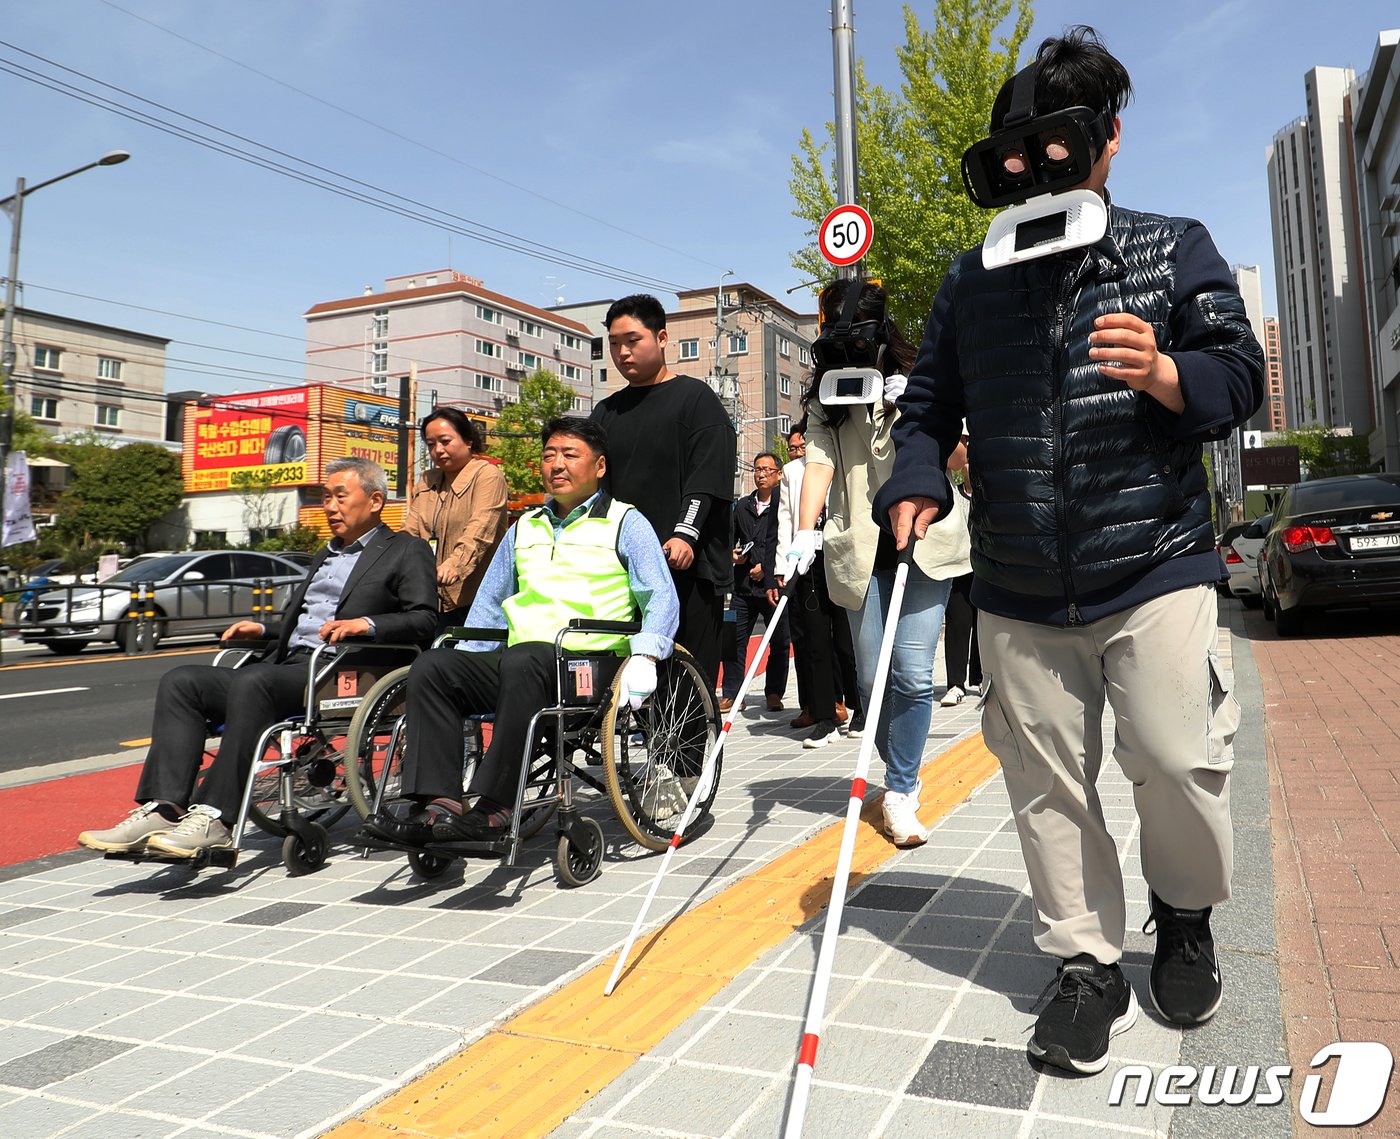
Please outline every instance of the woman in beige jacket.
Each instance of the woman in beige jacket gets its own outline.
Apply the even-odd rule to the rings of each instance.
[[[854,321],[869,328],[872,363],[886,376],[884,397],[871,404],[824,405],[815,397],[824,371],[814,345],[814,376],[805,398],[808,408],[806,467],[799,510],[799,530],[792,547],[799,552],[827,499],[828,517],[822,532],[826,579],[832,601],[847,610],[854,642],[863,706],[868,707],[898,559],[892,539],[871,518],[875,492],[892,471],[894,456],[891,429],[899,414],[894,404],[916,353],[887,316],[883,288],[864,282]],[[930,529],[928,538],[916,545],[896,632],[890,671],[874,739],[886,765],[885,826],[894,844],[909,847],[924,842],[927,834],[918,819],[919,769],[933,708],[933,664],[951,579],[970,571],[968,530],[965,521]],[[841,279],[824,290],[820,304],[828,327],[838,320],[851,282]]]
[[[434,549],[443,628],[462,623],[508,524],[508,489],[498,465],[474,457],[485,447],[480,426],[456,407],[435,407],[421,422],[421,436],[436,467],[417,482],[409,503],[403,531],[427,540]]]

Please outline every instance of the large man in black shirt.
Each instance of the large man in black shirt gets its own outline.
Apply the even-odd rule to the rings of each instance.
[[[666,312],[656,297],[637,293],[614,302],[605,316],[612,361],[629,386],[598,403],[592,413],[607,429],[609,458],[605,487],[617,499],[635,505],[656,530],[671,569],[682,608],[676,640],[693,655],[713,688],[719,674],[724,594],[732,577],[730,522],[736,464],[735,430],[716,394],[701,380],[672,372],[666,365]]]

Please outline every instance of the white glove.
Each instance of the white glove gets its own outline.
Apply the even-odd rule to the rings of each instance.
[[[883,398],[886,403],[895,403],[904,393],[908,381],[906,376],[898,373],[886,377],[884,387]]]
[[[626,660],[621,672],[621,685],[622,697],[633,711],[639,710],[641,705],[657,688],[657,671],[656,662],[645,656],[633,655]]]
[[[788,568],[788,576],[799,576],[807,572],[811,567],[815,557],[818,531],[814,530],[797,530],[794,535],[792,542],[784,554]]]

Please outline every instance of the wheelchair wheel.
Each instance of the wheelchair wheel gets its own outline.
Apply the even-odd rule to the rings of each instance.
[[[437,855],[424,851],[412,851],[407,854],[407,860],[415,875],[424,879],[434,879],[442,875],[450,866],[454,860],[444,856]]]
[[[405,666],[388,673],[373,685],[354,713],[347,735],[345,750],[345,776],[348,798],[361,820],[367,818],[372,810],[377,790],[381,780],[386,784],[382,802],[386,806],[398,797],[404,744],[403,728],[409,667]]]
[[[282,860],[290,876],[297,876],[314,871],[324,864],[330,841],[328,831],[320,823],[312,822],[310,826],[311,835],[307,840],[295,833],[288,833],[282,842]]]
[[[576,843],[568,832],[559,835],[555,863],[556,875],[561,885],[572,888],[582,886],[592,881],[600,875],[604,844],[602,828],[594,819],[580,816],[574,830],[583,834],[583,843]]]
[[[334,825],[352,806],[346,794],[346,778],[341,766],[342,755],[331,740],[318,731],[308,733],[299,731],[294,734],[293,805],[299,814],[327,828]],[[281,768],[272,768],[259,774],[254,783],[248,814],[249,820],[261,830],[275,837],[287,837],[288,831],[281,822]],[[280,742],[275,732],[266,736],[262,754],[270,758],[280,753]]]
[[[605,783],[617,816],[630,836],[643,847],[657,851],[665,849],[698,784],[699,776],[717,733],[715,707],[710,688],[691,656],[678,645],[670,658],[658,663],[658,688],[635,714],[624,702],[620,689],[621,670],[616,678],[602,726]],[[689,831],[706,815],[716,794],[720,773],[718,762],[707,795],[697,806]]]

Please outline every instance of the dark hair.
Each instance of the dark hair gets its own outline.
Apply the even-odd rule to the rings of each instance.
[[[753,460],[753,464],[755,467],[760,459],[769,458],[773,460],[775,466],[781,467],[782,465],[779,461],[777,456],[774,452],[768,451],[764,451],[756,454]]]
[[[449,423],[463,441],[469,445],[474,453],[479,454],[485,450],[484,432],[480,423],[472,419],[459,408],[451,406],[436,406],[420,422],[420,433],[423,439],[427,441],[427,428],[432,421],[441,419]]]
[[[543,424],[540,433],[541,446],[546,445],[553,436],[561,434],[578,439],[587,445],[598,456],[607,458],[607,436],[605,427],[597,420],[574,416],[562,416],[550,419]]]
[[[1077,25],[1067,29],[1062,37],[1052,37],[1044,40],[1037,51],[1033,65],[1037,68],[1035,90],[1035,112],[1042,115],[1076,106],[1083,106],[1103,114],[1108,135],[1112,137],[1113,120],[1132,97],[1131,79],[1124,65],[1110,54],[1092,27]],[[993,103],[990,120],[992,133],[998,132],[1011,105],[1014,77],[1004,84]]]
[[[607,310],[603,323],[609,329],[616,318],[633,317],[651,332],[656,333],[666,328],[666,314],[664,308],[656,297],[648,294],[632,294],[615,301]]]
[[[916,349],[906,340],[887,313],[887,295],[883,287],[872,282],[863,282],[855,314],[854,322],[883,321],[887,340],[878,366],[885,377],[897,373],[909,374],[917,357]],[[819,301],[824,324],[831,325],[840,318],[852,281],[843,277],[823,288]],[[815,400],[820,379],[826,370],[814,367],[810,381],[802,396],[804,409]],[[843,422],[849,410],[848,405],[836,405],[822,409],[829,426],[836,427]]]
[[[805,438],[808,426],[808,417],[805,410],[805,402],[804,405],[804,413],[801,418],[791,425],[788,434],[789,441],[792,435],[799,434]]]

